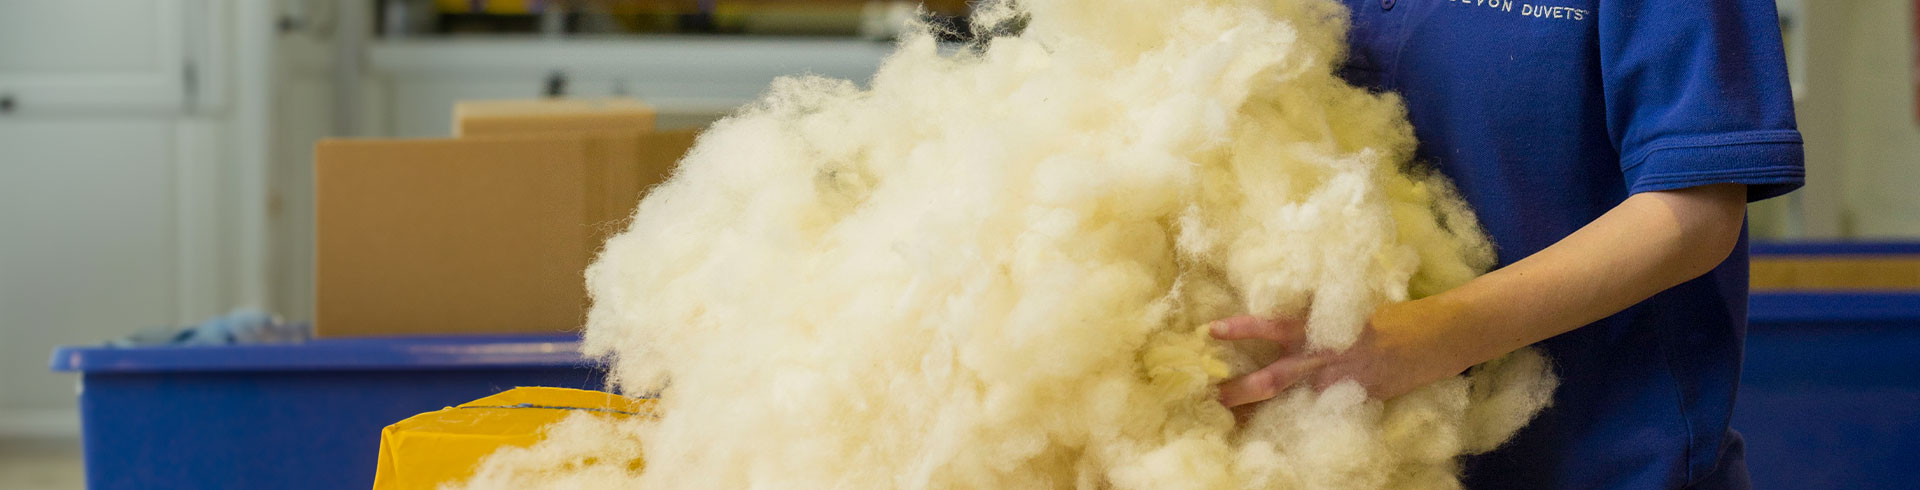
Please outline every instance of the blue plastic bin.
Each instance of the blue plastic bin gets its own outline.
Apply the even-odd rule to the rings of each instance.
[[[371,487],[380,428],[406,417],[523,385],[602,388],[602,373],[577,355],[577,343],[567,336],[321,340],[297,346],[114,349],[66,347],[55,351],[54,369],[83,372],[81,402],[89,486],[95,489],[331,489]],[[1747,439],[1747,457],[1756,489],[1913,488],[1912,468],[1920,468],[1920,293],[1754,294],[1744,376],[1732,423]]]
[[[1774,293],[1753,295],[1743,377],[1731,425],[1746,439],[1747,461],[1756,489],[1887,489],[1920,487],[1913,470],[1920,467],[1920,293]]]
[[[322,339],[296,345],[131,348],[65,347],[56,350],[51,364],[55,370],[82,372],[80,402],[88,486],[92,489],[362,489],[372,487],[381,428],[407,417],[471,400],[517,386],[550,386],[603,389],[603,372],[579,355],[577,338],[562,336],[496,336],[445,338]]]

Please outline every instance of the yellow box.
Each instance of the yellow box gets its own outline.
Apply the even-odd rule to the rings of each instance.
[[[413,416],[383,429],[374,490],[435,490],[444,484],[463,481],[471,477],[481,460],[505,446],[526,447],[543,440],[545,427],[573,413],[582,411],[604,417],[649,416],[654,400],[631,398],[604,392],[546,387],[520,387],[454,407]]]

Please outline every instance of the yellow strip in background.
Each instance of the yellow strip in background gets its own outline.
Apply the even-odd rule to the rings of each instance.
[[[1861,256],[1802,255],[1798,256],[1772,256],[1754,257],[1751,262],[1750,284],[1753,291],[1814,291],[1825,290],[1848,291],[1877,290],[1920,291],[1920,256],[1909,255]]]

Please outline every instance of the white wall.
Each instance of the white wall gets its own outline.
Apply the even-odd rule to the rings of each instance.
[[[1914,93],[1920,70],[1915,64],[1914,6],[1912,0],[1782,0],[1783,11],[1798,12],[1789,54],[1794,76],[1798,122],[1806,141],[1808,185],[1782,202],[1763,203],[1754,207],[1756,236],[1819,239],[1920,240],[1920,173],[1920,122],[1916,122]]]
[[[1920,131],[1915,96],[1920,67],[1916,65],[1916,40],[1914,4],[1913,0],[1855,0],[1835,54],[1839,59],[1842,124],[1838,132],[1842,137],[1840,154],[1847,168],[1843,177],[1845,210],[1843,229],[1850,237],[1920,239]]]

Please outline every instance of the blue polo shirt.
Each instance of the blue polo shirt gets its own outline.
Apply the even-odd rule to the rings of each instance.
[[[1420,144],[1418,158],[1454,179],[1494,240],[1502,266],[1536,253],[1596,218],[1634,193],[1725,183],[1746,184],[1750,201],[1776,196],[1802,185],[1802,143],[1794,121],[1774,0],[1345,0],[1352,13],[1351,54],[1343,74],[1358,85],[1402,94]],[[1738,381],[1746,321],[1748,260],[1744,235],[1737,250],[1716,269],[1609,318],[1542,342],[1563,381],[1552,406],[1503,448],[1464,461],[1468,489],[1563,489],[1748,488],[1739,435],[1727,427]]]

